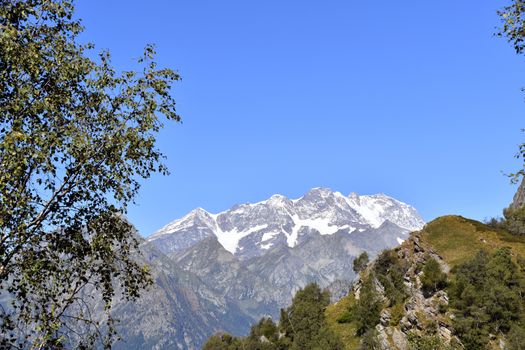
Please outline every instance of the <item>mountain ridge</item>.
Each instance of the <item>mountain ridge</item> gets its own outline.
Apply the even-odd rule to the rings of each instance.
[[[122,333],[128,340],[128,345],[140,347],[199,349],[206,338],[216,332],[226,332],[237,335],[245,334],[251,324],[263,316],[279,319],[279,310],[289,304],[297,291],[313,282],[331,290],[334,296],[343,297],[356,276],[352,266],[354,259],[365,250],[372,258],[384,249],[394,247],[407,238],[411,227],[420,227],[425,223],[413,207],[383,194],[360,196],[355,193],[346,196],[326,188],[314,188],[299,199],[290,199],[278,194],[257,203],[236,205],[224,212],[211,214],[201,208],[196,208],[181,218],[170,222],[155,234],[145,239],[141,249],[154,274],[155,284],[135,305],[123,304],[116,308],[116,317],[123,320]],[[162,314],[162,321],[148,322],[154,310]],[[178,326],[173,330],[170,324]]]
[[[194,209],[181,218],[172,221],[145,239],[153,243],[160,249],[167,253],[171,253],[188,248],[206,237],[215,236],[223,247],[235,255],[246,258],[264,254],[271,246],[283,244],[293,247],[301,241],[302,237],[315,231],[322,235],[330,235],[340,231],[345,231],[350,234],[354,232],[361,232],[371,228],[378,228],[386,221],[390,221],[408,232],[422,228],[424,222],[414,207],[381,193],[372,195],[359,195],[353,191],[348,197],[327,188],[318,187],[311,190],[298,199],[290,199],[280,194],[276,194],[265,200],[254,203],[238,204],[229,209],[213,215],[202,208]]]
[[[348,296],[328,308],[330,327],[344,340],[345,350],[352,350],[365,342],[372,343],[376,349],[383,350],[432,349],[518,349],[525,343],[525,333],[519,331],[525,314],[521,308],[511,316],[499,316],[507,322],[517,322],[513,325],[497,329],[499,311],[494,311],[499,307],[508,312],[515,310],[500,302],[516,289],[516,295],[521,295],[525,270],[520,262],[525,253],[525,237],[513,234],[501,225],[493,226],[456,215],[449,215],[437,218],[426,225],[423,230],[411,233],[408,239],[399,246],[381,253],[390,259],[376,259],[362,272],[352,287]],[[367,279],[373,279],[382,305],[376,321],[367,334],[357,335],[357,318],[351,316],[360,298],[360,292]],[[406,295],[404,299],[395,303],[385,287],[385,276],[378,276],[377,270],[383,268],[387,260],[391,265],[388,269],[396,270],[395,265],[403,266],[402,278]],[[463,283],[472,283],[471,280],[480,285],[463,293]],[[477,296],[484,291],[495,296],[494,301]],[[427,267],[433,262],[437,263],[434,272]],[[488,313],[494,318],[478,314],[475,310]],[[470,273],[481,278],[464,279]],[[506,283],[504,279],[514,274],[512,282]],[[523,304],[523,298],[517,298],[512,303]],[[467,269],[475,261],[477,265],[471,270]],[[483,302],[494,303],[488,308]],[[496,287],[497,293],[491,293]],[[462,298],[468,301],[465,305]],[[472,324],[467,323],[473,318]],[[506,271],[500,274],[496,271]]]
[[[476,350],[483,349],[520,350],[525,343],[525,299],[523,292],[525,285],[525,237],[509,231],[503,223],[485,223],[449,214],[429,222],[422,230],[413,232],[401,245],[383,251],[369,263],[358,268],[359,275],[343,298],[330,304],[315,295],[312,290],[323,291],[322,285],[310,284],[296,293],[291,303],[281,314],[281,320],[261,318],[243,338],[220,333],[210,337],[203,348],[207,350],[278,349],[300,349],[347,350],[366,349],[389,350]]]

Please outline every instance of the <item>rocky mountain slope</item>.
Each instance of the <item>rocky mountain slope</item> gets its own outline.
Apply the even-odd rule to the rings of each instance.
[[[519,305],[525,305],[525,301],[519,296],[525,273],[523,262],[525,251],[525,238],[509,234],[506,230],[456,216],[447,216],[432,221],[421,231],[415,232],[400,246],[384,252],[362,272],[360,277],[353,286],[350,294],[328,308],[327,313],[331,327],[344,341],[345,349],[356,349],[364,343],[373,345],[375,349],[386,350],[433,349],[518,349],[525,339],[520,325],[525,316]],[[353,316],[362,297],[363,284],[372,279],[381,305],[375,325],[366,332],[359,332],[360,322]],[[388,285],[399,271],[405,294],[395,294]],[[438,268],[433,271],[427,268],[431,260],[437,262]],[[470,284],[477,287],[466,287]]]
[[[149,266],[155,282],[153,286],[144,292],[139,300],[134,303],[127,302],[117,303],[113,312],[115,317],[120,321],[118,327],[122,340],[116,343],[113,349],[199,349],[202,343],[213,330],[226,329],[243,332],[247,330],[252,319],[239,309],[236,302],[210,288],[195,275],[180,268],[177,263],[150,245],[146,244],[141,247],[143,261]]]
[[[202,209],[195,209],[187,215],[170,223],[148,238],[142,248],[146,260],[152,267],[156,283],[136,305],[124,304],[117,306],[116,314],[121,320],[123,339],[128,342],[121,344],[160,349],[198,349],[207,337],[220,330],[239,335],[246,333],[252,323],[265,314],[277,319],[280,308],[289,304],[295,292],[310,282],[316,282],[323,287],[331,288],[335,295],[344,295],[355,276],[352,267],[353,259],[363,251],[368,251],[372,257],[383,249],[396,246],[406,239],[410,231],[420,229],[424,223],[413,207],[382,194],[369,196],[351,195],[347,197],[327,189],[317,187],[295,201],[279,195],[258,203],[238,205],[222,213],[211,214]]]

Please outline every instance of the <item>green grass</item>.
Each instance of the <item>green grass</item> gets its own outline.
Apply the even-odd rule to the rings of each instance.
[[[503,247],[510,247],[515,257],[519,255],[525,258],[525,237],[512,235],[504,230],[492,228],[480,222],[459,216],[445,216],[436,219],[426,225],[421,234],[421,243],[425,248],[433,250],[443,258],[451,268],[465,262],[470,259],[481,249],[491,252]],[[355,297],[351,294],[334,304],[328,306],[325,313],[329,327],[340,336],[345,346],[345,350],[354,350],[359,347],[360,337],[355,335],[356,326],[353,322],[347,323],[338,323],[337,320],[346,313],[350,306],[355,303]],[[488,348],[497,348],[495,341],[490,344]],[[396,315],[394,322],[403,315]],[[392,310],[394,315],[401,310]],[[404,245],[411,244],[407,240]]]
[[[325,312],[326,319],[329,327],[339,335],[345,347],[345,350],[354,350],[359,347],[360,339],[356,334],[356,327],[354,323],[338,323],[337,321],[348,309],[355,301],[353,294],[351,293],[337,302],[328,306]]]
[[[518,236],[514,236],[503,230],[491,228],[483,223],[458,216],[443,216],[427,224],[421,235],[423,245],[431,248],[435,251],[452,267],[462,263],[474,256],[479,250],[483,249],[490,252],[502,247],[510,247],[514,253],[525,257],[525,237]]]

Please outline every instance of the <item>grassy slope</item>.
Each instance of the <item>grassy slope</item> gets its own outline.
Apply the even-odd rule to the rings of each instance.
[[[515,255],[525,256],[525,237],[513,236],[503,230],[491,228],[483,223],[458,216],[443,216],[427,224],[421,234],[421,243],[425,246],[432,249],[437,253],[452,267],[462,263],[474,256],[481,248],[490,252],[502,247],[510,247]],[[326,311],[326,315],[330,328],[339,334],[345,345],[346,350],[358,349],[360,338],[355,335],[355,325],[352,323],[340,324],[336,321],[348,308],[355,301],[353,295],[349,295],[338,302],[329,306]]]
[[[338,323],[337,319],[341,316],[348,310],[349,306],[353,304],[355,300],[353,294],[350,294],[337,302],[328,306],[325,312],[326,317],[329,327],[335,332],[339,335],[345,346],[345,350],[354,350],[358,348],[360,340],[360,338],[355,335],[356,329],[355,325],[352,323]]]
[[[525,256],[525,237],[514,236],[502,230],[497,230],[489,227],[479,222],[458,216],[443,216],[427,224],[421,235],[422,243],[436,251],[451,267],[453,267],[467,260],[475,255],[479,250],[483,249],[491,252],[502,247],[510,247],[515,254]]]

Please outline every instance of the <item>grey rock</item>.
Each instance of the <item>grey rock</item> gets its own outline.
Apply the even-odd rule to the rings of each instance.
[[[452,331],[446,327],[440,326],[438,330],[439,332],[440,337],[444,339],[445,343],[449,344],[452,338]]]
[[[405,257],[408,261],[408,269],[403,277],[407,288],[408,296],[404,303],[404,314],[397,326],[390,326],[388,321],[389,310],[386,308],[381,311],[380,321],[376,327],[381,349],[387,349],[406,350],[410,348],[408,343],[407,334],[422,335],[430,331],[436,331],[445,344],[450,344],[452,338],[455,343],[461,344],[459,340],[454,334],[453,327],[444,320],[453,319],[453,315],[450,311],[441,316],[438,311],[439,305],[448,303],[448,296],[445,290],[439,291],[426,299],[422,292],[419,276],[422,272],[416,267],[428,258],[428,254],[439,262],[444,271],[449,271],[449,267],[444,262],[442,258],[428,249],[424,249],[420,243],[418,235],[414,232],[407,243],[395,248],[399,257]],[[354,286],[354,293],[359,287],[362,281],[358,280]],[[381,293],[381,288],[377,287],[376,290]]]
[[[359,237],[363,241],[368,234],[360,234],[367,230],[377,229],[384,223],[389,222],[394,225],[389,236],[384,237],[388,246],[398,245],[398,239],[405,239],[408,232],[422,228],[425,223],[413,207],[382,194],[366,196],[359,196],[354,193],[347,197],[325,188],[317,188],[311,190],[298,200],[292,200],[280,195],[274,195],[270,199],[258,203],[237,205],[227,211],[214,215],[199,208],[194,210],[187,215],[166,225],[147,239],[165,253],[172,254],[186,249],[211,235],[215,235],[226,249],[243,260],[265,255],[269,248],[284,245],[292,247],[306,240],[313,234],[332,234],[339,231]],[[385,235],[388,229],[383,228]],[[384,241],[378,245],[385,245]]]
[[[525,177],[522,177],[522,180],[513,198],[513,200],[509,207],[512,209],[517,209],[525,205]]]
[[[400,350],[408,350],[409,346],[406,334],[402,332],[398,329],[394,328],[392,336],[392,340],[394,344],[395,347]]]
[[[137,304],[119,303],[114,314],[123,320],[120,330],[126,343],[116,344],[115,348],[194,349],[200,348],[205,340],[214,333],[223,331],[239,335],[246,335],[251,324],[266,315],[278,320],[280,308],[288,306],[297,290],[312,282],[332,291],[334,300],[346,294],[355,278],[352,266],[354,258],[365,250],[371,258],[384,249],[397,246],[400,240],[406,239],[410,230],[421,228],[424,223],[414,208],[384,195],[360,196],[353,194],[347,197],[328,189],[318,188],[310,191],[297,201],[278,195],[259,203],[238,205],[223,213],[211,214],[199,208],[180,219],[173,221],[148,238],[142,247],[146,261],[152,268],[156,283]]]
[[[385,328],[380,324],[376,325],[376,330],[378,334],[377,337],[378,342],[379,340],[379,349],[382,350],[390,350],[392,349],[389,342],[387,332],[386,334]]]
[[[391,315],[389,311],[387,309],[383,309],[380,315],[380,324],[386,327],[387,326],[388,326],[391,319]]]

